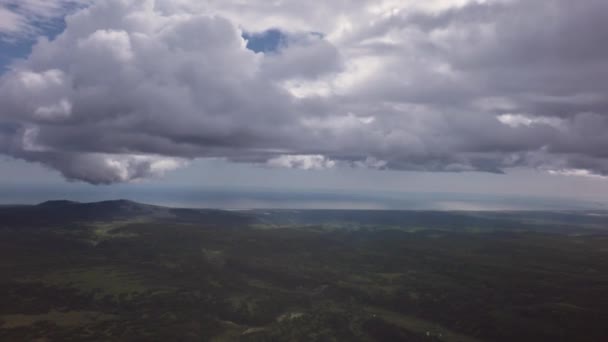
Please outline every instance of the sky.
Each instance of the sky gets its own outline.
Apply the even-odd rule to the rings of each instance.
[[[28,187],[34,193],[24,201],[36,201],[58,192],[88,191],[92,194],[131,194],[172,188],[255,189],[301,192],[476,194],[486,196],[536,197],[608,203],[608,20],[608,2],[601,0],[425,0],[334,1],[328,2],[207,0],[0,0],[0,187],[5,189],[0,202],[12,201],[14,189]]]

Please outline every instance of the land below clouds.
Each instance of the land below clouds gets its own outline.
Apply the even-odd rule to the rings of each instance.
[[[608,317],[608,213],[604,211],[482,211],[306,210],[249,210],[177,209],[120,200],[86,203],[61,200],[29,205],[0,207],[0,291],[0,340],[105,340],[260,341],[284,340],[297,341],[550,341],[563,340],[596,341],[608,339],[605,321]]]

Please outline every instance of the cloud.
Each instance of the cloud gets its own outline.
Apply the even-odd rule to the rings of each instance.
[[[307,170],[319,170],[333,168],[336,164],[334,161],[330,160],[326,157],[321,155],[282,155],[271,159],[266,163],[270,166],[277,167],[298,169]]]
[[[270,2],[264,0],[207,2],[188,0],[98,0],[66,17],[66,29],[52,41],[41,37],[27,58],[14,62],[0,80],[0,153],[46,165],[61,172],[66,178],[100,184],[138,180],[157,175],[197,158],[222,158],[232,161],[293,168],[320,169],[345,165],[385,169],[452,172],[481,171],[499,173],[511,167],[528,167],[546,170],[586,170],[591,174],[608,175],[608,49],[605,44],[608,25],[602,15],[608,8],[604,0],[574,1],[558,0],[534,2],[520,0],[468,1],[464,0],[313,2],[292,1]],[[47,8],[39,1],[28,1],[17,11],[0,5],[0,15],[11,28],[33,13],[32,18],[51,18],[65,11],[67,1],[50,2]],[[260,37],[275,31],[282,40],[277,49],[251,51],[244,37]]]
[[[587,177],[603,179],[607,179],[608,177],[600,175],[595,174],[588,170],[584,169],[563,169],[559,170],[548,170],[548,173],[552,175],[570,176],[583,177]]]
[[[90,2],[89,0],[0,0],[0,40],[14,41],[17,39],[25,39],[32,38],[45,30],[57,25],[56,20],[62,20],[64,15]]]
[[[73,181],[76,180],[86,181],[92,184],[108,184],[131,181],[138,181],[153,177],[158,177],[163,175],[167,172],[184,166],[186,162],[177,158],[171,158],[158,156],[142,155],[129,155],[123,154],[119,155],[95,153],[96,154],[85,154],[73,155],[58,153],[43,153],[38,157],[44,164],[61,170],[66,179]]]
[[[562,120],[558,118],[552,117],[530,117],[523,114],[502,114],[497,117],[498,121],[510,127],[515,128],[522,126],[542,125],[546,125],[558,128],[561,126]]]

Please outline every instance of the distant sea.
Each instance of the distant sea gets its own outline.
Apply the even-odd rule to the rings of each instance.
[[[489,210],[493,211],[514,210],[608,210],[607,202],[587,200],[583,201],[563,198],[545,198],[525,196],[503,196],[483,194],[443,193],[352,192],[340,190],[332,191],[327,190],[303,191],[282,191],[270,189],[257,189],[201,188],[180,186],[174,187],[149,186],[144,184],[95,187],[75,184],[53,186],[47,185],[42,186],[6,185],[0,186],[0,205],[13,204],[34,204],[49,200],[64,199],[85,202],[92,202],[116,199],[127,199],[144,203],[175,207],[231,209],[351,209],[392,210]]]

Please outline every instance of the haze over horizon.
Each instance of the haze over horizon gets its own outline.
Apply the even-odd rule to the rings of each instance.
[[[0,0],[0,203],[33,203],[52,198],[84,199],[127,198],[171,205],[226,207],[309,207],[470,209],[604,209],[608,201],[608,93],[607,2],[598,0],[573,1],[473,0],[304,2],[157,0]],[[323,193],[336,193],[330,201]]]

